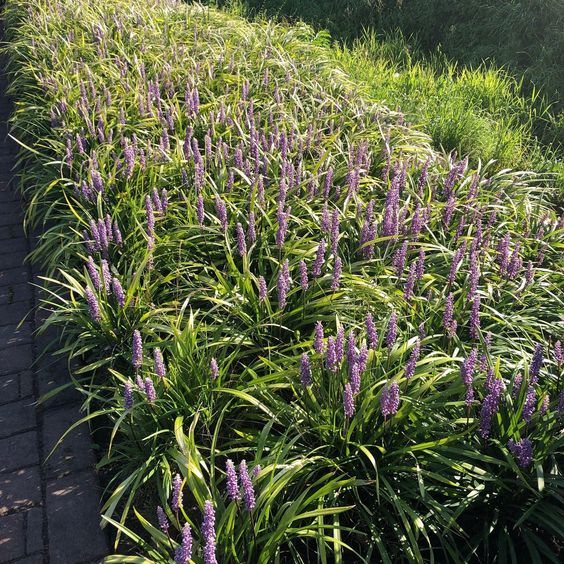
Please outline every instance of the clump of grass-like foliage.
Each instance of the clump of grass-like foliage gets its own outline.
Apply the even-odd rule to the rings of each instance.
[[[137,552],[108,557],[107,562],[355,562],[494,561],[556,561],[563,536],[562,483],[562,326],[562,220],[549,205],[551,185],[533,174],[469,167],[467,159],[432,151],[428,138],[403,124],[401,115],[366,100],[347,76],[332,67],[332,54],[314,43],[309,28],[251,23],[211,10],[170,1],[8,0],[6,10],[9,68],[16,105],[12,133],[21,141],[22,188],[29,203],[27,221],[45,230],[32,258],[45,266],[49,322],[64,326],[62,351],[82,363],[73,380],[84,396],[85,418],[107,433],[108,444],[98,466],[112,473],[104,497],[103,519],[117,528],[116,552]],[[119,544],[125,534],[135,545]]]

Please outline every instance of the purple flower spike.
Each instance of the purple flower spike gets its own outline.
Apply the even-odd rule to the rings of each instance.
[[[321,274],[321,270],[324,263],[325,247],[325,239],[322,239],[319,244],[318,247],[315,260],[312,269],[312,277],[319,277]]]
[[[108,262],[106,259],[102,259],[101,264],[102,276],[104,284],[104,287],[107,293],[109,293],[111,288],[111,281],[112,279]]]
[[[475,366],[477,359],[478,352],[476,348],[473,348],[467,358],[464,361],[461,367],[461,377],[463,382],[467,389],[466,401],[467,405],[471,404],[473,400],[473,378]]]
[[[255,495],[251,479],[249,475],[247,465],[245,460],[242,460],[239,466],[239,475],[243,492],[243,496],[246,508],[249,512],[253,510],[256,505]]]
[[[132,365],[136,370],[140,368],[142,364],[142,358],[143,354],[142,347],[142,340],[140,332],[136,329],[133,333],[132,346]]]
[[[161,506],[157,506],[157,516],[160,529],[166,534],[168,533],[169,526],[169,522],[168,520],[165,512]]]
[[[564,364],[564,353],[560,340],[558,340],[554,345],[554,358],[559,368],[560,367]]]
[[[145,392],[149,403],[153,403],[156,401],[157,395],[156,397],[156,392],[152,381],[151,378],[147,377],[144,382]]]
[[[204,507],[204,518],[201,530],[204,544],[203,555],[204,564],[217,564],[216,551],[215,513],[212,502],[211,500],[206,500]]]
[[[327,341],[326,362],[328,370],[332,372],[336,372],[338,367],[338,363],[336,351],[335,341],[333,337],[328,337]]]
[[[525,401],[523,406],[522,417],[526,422],[530,422],[535,409],[536,403],[536,392],[533,386],[529,385],[526,392]]]
[[[210,376],[212,380],[214,380],[218,378],[219,374],[219,369],[218,364],[215,358],[212,358],[210,362]]]
[[[308,289],[309,284],[308,277],[308,273],[307,266],[304,260],[301,260],[299,264],[300,274],[300,285],[302,289],[304,291]]]
[[[237,223],[236,228],[236,232],[238,251],[241,258],[247,254],[247,249],[246,245],[245,234],[241,223]]]
[[[225,232],[227,229],[227,222],[228,224],[227,215],[227,211],[225,202],[218,196],[216,196],[215,201],[216,212],[221,225],[222,230]]]
[[[127,411],[128,410],[132,408],[134,403],[133,400],[133,390],[131,382],[127,381],[124,386],[124,407]]]
[[[226,463],[226,488],[228,497],[231,501],[238,502],[241,498],[237,476],[234,464],[232,460],[228,459]]]
[[[314,335],[314,349],[316,353],[321,354],[324,352],[324,333],[323,326],[321,321],[317,321],[316,323]]]
[[[192,545],[193,543],[191,529],[189,524],[186,522],[182,530],[182,539],[180,547],[176,549],[175,554],[175,564],[189,564],[192,557]]]
[[[451,338],[455,335],[456,331],[457,324],[453,317],[454,307],[454,295],[450,292],[445,301],[445,307],[443,317],[443,325],[448,337]]]
[[[408,244],[406,239],[402,244],[402,246],[398,248],[392,260],[392,264],[395,268],[397,277],[398,276],[399,278],[402,274],[405,266]]]
[[[278,289],[278,297],[279,307],[282,311],[286,307],[287,299],[287,293],[290,287],[289,261],[286,259],[283,264],[280,272],[277,285]]]
[[[154,235],[155,221],[152,201],[148,194],[145,198],[145,205],[147,221],[147,233],[150,237]]]
[[[356,395],[359,393],[361,385],[361,379],[359,366],[355,361],[349,368],[351,389],[354,395]]]
[[[374,350],[377,348],[378,342],[378,335],[372,314],[368,313],[365,320],[366,330],[368,343],[370,348]]]
[[[508,443],[508,448],[513,455],[517,460],[518,465],[522,468],[526,468],[532,463],[533,457],[533,452],[532,443],[529,438],[524,438],[516,442],[511,438]]]
[[[101,318],[100,310],[97,298],[94,294],[90,289],[91,288],[85,287],[85,294],[86,300],[88,304],[89,309],[89,313],[92,320],[96,322],[99,322]]]
[[[335,259],[333,273],[331,288],[332,291],[336,291],[340,285],[340,280],[342,273],[342,260],[338,255]]]
[[[543,361],[543,348],[541,343],[536,343],[535,349],[532,361],[529,370],[530,379],[532,384],[536,384],[540,371]]]
[[[352,390],[351,383],[346,383],[344,390],[344,394],[343,405],[345,417],[349,420],[354,415],[355,409],[354,395]]]
[[[421,346],[421,341],[418,339],[411,353],[405,368],[405,378],[408,380],[414,375],[416,364],[419,358]]]
[[[255,242],[257,238],[256,231],[255,220],[255,216],[254,212],[250,212],[248,218],[248,239],[251,244]]]
[[[204,226],[204,205],[203,196],[199,193],[197,197],[196,208],[196,214],[197,220],[200,226]]]
[[[86,265],[88,273],[93,284],[96,290],[100,292],[101,286],[101,279],[93,259],[92,256],[89,256]]]
[[[473,341],[478,339],[480,324],[479,309],[480,311],[480,296],[475,294],[472,304],[470,322],[470,336]]]
[[[263,276],[261,276],[263,275],[259,276],[259,301],[262,302],[266,300],[268,293],[267,285],[265,280]]]
[[[182,480],[181,475],[177,473],[173,480],[173,485],[171,505],[173,511],[177,514],[182,504],[183,497],[182,486]]]
[[[312,374],[310,361],[309,357],[307,353],[303,353],[301,358],[301,362],[300,377],[303,388],[310,386],[312,383]]]
[[[391,314],[388,324],[385,339],[385,344],[388,349],[392,348],[397,338],[398,331],[397,322],[397,315],[395,311]]]
[[[118,279],[114,277],[111,284],[112,286],[112,292],[117,302],[120,307],[124,307],[125,303],[125,294],[123,289]]]
[[[399,394],[399,386],[397,382],[393,382],[386,386],[382,391],[380,399],[380,404],[383,416],[386,420],[390,416],[396,414],[398,410],[400,401]]]
[[[495,414],[497,413],[503,389],[503,381],[499,378],[493,380],[489,388],[490,390],[483,403],[480,415],[480,422],[479,431],[481,436],[485,439],[490,436],[492,419]]]
[[[153,351],[154,366],[155,372],[159,378],[164,378],[166,375],[166,368],[161,350],[157,346]]]

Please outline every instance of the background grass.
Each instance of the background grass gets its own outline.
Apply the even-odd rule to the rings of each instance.
[[[564,139],[564,114],[559,103],[562,75],[559,71],[558,42],[524,33],[501,9],[485,8],[481,4],[430,2],[386,2],[334,0],[315,2],[296,2],[292,0],[213,0],[210,4],[217,4],[248,17],[277,17],[293,21],[304,20],[319,30],[328,29],[327,41],[338,40],[335,49],[339,61],[355,79],[366,84],[376,99],[385,100],[389,106],[402,108],[408,119],[430,134],[436,147],[468,155],[474,161],[496,159],[498,168],[531,169],[555,173],[559,184],[564,191],[564,166],[561,161]],[[509,64],[501,50],[509,33],[516,37],[509,47],[503,47],[509,54],[517,39],[529,42],[530,48],[549,61],[544,75]],[[538,2],[507,2],[523,21],[535,21]],[[451,44],[456,42],[458,51],[442,46],[447,37],[437,30],[452,30]],[[449,20],[458,18],[465,22],[464,33]],[[557,24],[549,26],[556,38]],[[475,49],[475,43],[481,41],[481,50]],[[557,22],[561,15],[555,16],[551,22]],[[531,22],[531,30],[540,28]],[[553,11],[557,4],[549,2]],[[500,41],[497,50],[493,41]],[[539,61],[536,54],[530,60]]]

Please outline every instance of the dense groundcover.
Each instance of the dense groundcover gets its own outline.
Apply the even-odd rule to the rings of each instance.
[[[106,439],[99,465],[108,477],[102,520],[117,529],[115,562],[261,562],[557,562],[564,537],[562,494],[562,324],[562,220],[549,206],[551,185],[532,174],[470,169],[465,158],[432,152],[426,137],[403,125],[401,116],[374,103],[334,67],[330,51],[316,45],[308,28],[250,24],[215,11],[170,1],[8,0],[6,12],[9,64],[16,107],[13,134],[21,141],[21,183],[29,204],[27,220],[45,231],[34,258],[47,268],[45,307],[52,312],[49,322],[65,327],[62,351],[81,364],[73,382],[84,394],[87,417]]]

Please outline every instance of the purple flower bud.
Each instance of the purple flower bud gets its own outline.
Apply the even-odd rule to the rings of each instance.
[[[416,365],[419,358],[421,347],[421,342],[419,338],[415,344],[414,348],[413,348],[407,363],[404,374],[406,379],[409,380],[414,374]]]
[[[142,344],[142,340],[140,332],[136,329],[133,333],[132,344],[132,363],[133,367],[137,370],[141,367],[142,363],[143,355]]]
[[[397,315],[395,311],[393,311],[388,322],[387,330],[385,338],[385,345],[388,349],[392,348],[397,338],[398,331],[397,320]]]
[[[315,260],[312,269],[312,277],[319,277],[321,274],[321,269],[323,265],[324,261],[325,249],[325,239],[322,239],[319,244],[318,247]]]
[[[548,410],[550,402],[550,397],[548,393],[546,393],[543,397],[539,411],[539,412],[541,416],[545,414]]]
[[[262,302],[266,300],[268,292],[267,285],[265,280],[263,276],[261,276],[263,275],[259,276],[259,301]]]
[[[522,468],[526,468],[532,463],[533,457],[533,450],[532,443],[529,438],[524,438],[516,442],[511,438],[508,443],[508,448],[513,455],[517,460],[518,465]]]
[[[236,502],[240,500],[241,498],[237,476],[234,464],[232,460],[228,459],[226,463],[226,485],[227,495],[230,500]]]
[[[461,367],[461,377],[463,382],[467,389],[467,400],[466,402],[468,406],[473,400],[473,378],[475,366],[477,360],[477,356],[478,352],[476,348],[473,348],[467,358],[464,361]]]
[[[355,410],[355,404],[353,391],[350,383],[346,383],[344,390],[344,394],[343,405],[345,417],[349,419],[353,417]]]
[[[324,350],[324,342],[323,344],[324,337],[324,333],[323,326],[321,321],[317,321],[314,332],[314,344],[313,344],[315,352],[319,354],[323,354]]]
[[[340,223],[339,218],[339,211],[336,207],[332,215],[331,232],[331,249],[334,256],[337,256]]]
[[[100,310],[97,298],[94,294],[90,289],[91,288],[85,287],[85,296],[88,304],[90,316],[94,322],[99,322],[101,318]]]
[[[331,288],[332,291],[336,291],[339,287],[340,283],[340,279],[342,274],[342,260],[338,255],[335,259]]]
[[[166,534],[168,534],[169,526],[169,522],[166,515],[165,511],[163,510],[161,506],[157,506],[157,516],[160,529]]]
[[[173,480],[173,485],[171,505],[172,509],[174,513],[178,513],[179,510],[182,506],[183,495],[182,488],[182,480],[181,476],[177,473]]]
[[[217,361],[215,358],[212,358],[210,362],[210,376],[212,380],[214,380],[218,378],[219,374],[219,369]]]
[[[96,290],[100,292],[101,286],[101,280],[93,259],[92,256],[89,256],[86,265],[88,273]]]
[[[335,352],[337,363],[339,363],[343,360],[344,356],[344,348],[345,334],[344,329],[341,325],[338,330],[336,335],[335,342]]]
[[[241,223],[237,223],[236,228],[236,232],[238,251],[241,258],[247,254],[247,250],[245,236],[243,228]]]
[[[180,547],[177,548],[175,552],[175,564],[189,564],[192,557],[192,545],[193,543],[191,529],[189,524],[186,522],[182,530],[182,539]]]
[[[166,374],[166,368],[161,350],[158,347],[153,350],[154,368],[155,372],[159,378],[164,378]]]
[[[301,382],[303,387],[309,387],[312,383],[312,374],[310,362],[309,357],[307,353],[303,353],[301,359],[301,365],[300,374]]]
[[[127,411],[128,410],[132,408],[134,403],[133,401],[133,397],[132,384],[128,381],[127,381],[124,386],[124,407]]]
[[[239,475],[243,492],[243,496],[246,508],[249,512],[253,510],[256,504],[254,491],[251,479],[249,475],[247,465],[245,460],[242,460],[239,466]]]
[[[419,253],[418,259],[416,265],[416,279],[417,281],[421,280],[424,274],[425,270],[425,262],[426,254],[425,256],[425,251],[421,246]]]
[[[203,555],[204,564],[217,564],[216,553],[216,544],[215,521],[215,513],[212,502],[211,500],[206,500],[204,507],[204,518],[201,530],[204,544]]]
[[[383,389],[380,398],[380,403],[382,414],[386,420],[390,416],[396,414],[398,410],[400,401],[399,394],[399,386],[397,382],[392,382]]]
[[[536,392],[533,386],[529,385],[526,392],[525,401],[523,406],[522,415],[525,422],[530,422],[536,406]]]
[[[521,373],[518,373],[515,377],[513,382],[512,391],[512,397],[515,401],[519,395],[521,388],[523,377]]]
[[[156,392],[152,381],[151,378],[147,377],[144,382],[145,391],[147,398],[150,403],[154,403],[156,399]]]

